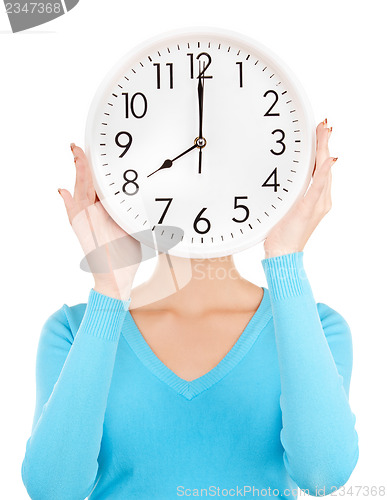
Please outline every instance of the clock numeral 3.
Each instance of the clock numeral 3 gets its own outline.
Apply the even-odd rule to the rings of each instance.
[[[139,188],[139,185],[134,181],[136,181],[138,177],[138,173],[134,170],[133,169],[129,169],[124,172],[123,177],[126,182],[123,184],[123,188],[122,189],[125,194],[130,196],[134,195],[138,192]],[[135,191],[133,192],[128,192],[127,190],[127,186],[129,185],[131,184],[135,187]],[[134,174],[134,178],[132,179],[128,179],[127,177],[128,173],[132,173]]]
[[[134,117],[139,119],[143,118],[146,114],[148,105],[147,104],[147,100],[144,94],[140,92],[134,94],[129,103],[129,94],[127,93],[122,93],[123,96],[125,96],[125,112],[126,118],[129,118],[129,110]],[[140,96],[143,101],[143,111],[141,114],[137,114],[135,110],[135,101]]]
[[[245,211],[245,217],[242,219],[237,219],[234,217],[233,216],[232,220],[238,223],[241,223],[246,221],[249,217],[249,211],[248,207],[242,204],[239,204],[238,206],[238,200],[241,199],[246,199],[249,197],[245,196],[234,197],[234,209],[239,208],[243,208]]]
[[[277,181],[277,169],[276,167],[262,185],[262,187],[273,187],[275,192],[277,192],[277,187],[281,186],[280,185]],[[269,183],[269,181],[274,175],[274,183]]]
[[[273,90],[269,90],[265,92],[264,97],[266,97],[270,94],[274,94],[275,98],[274,102],[264,115],[265,116],[280,116],[280,113],[271,113],[271,111],[274,107],[278,101],[278,93]]]
[[[132,137],[130,133],[125,131],[124,131],[117,133],[117,134],[115,138],[115,142],[119,147],[125,149],[119,157],[122,158],[128,151],[131,146],[132,142]],[[126,137],[127,140],[125,144],[121,142],[122,137]]]
[[[280,155],[283,154],[286,148],[286,147],[283,141],[285,137],[285,135],[284,131],[280,129],[277,129],[273,131],[272,134],[274,134],[278,132],[283,136],[275,142],[281,145],[281,150],[278,152],[277,152],[272,149],[270,150],[272,154],[276,155]]]
[[[203,208],[199,213],[195,219],[194,224],[193,222],[193,227],[196,232],[200,234],[206,234],[209,230],[210,232],[211,226],[210,221],[206,218],[201,216],[204,211],[208,209],[207,208]],[[203,230],[200,230],[198,227],[198,223],[204,221],[207,226],[207,228]]]
[[[156,67],[157,85],[157,89],[161,89],[161,74],[160,63],[152,63],[154,64],[152,65]],[[173,90],[173,63],[166,63],[166,66],[169,67],[169,88]]]

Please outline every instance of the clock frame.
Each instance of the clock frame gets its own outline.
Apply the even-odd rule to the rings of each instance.
[[[163,33],[135,47],[118,62],[101,83],[90,108],[86,129],[86,154],[90,163],[95,189],[103,206],[118,225],[145,245],[180,257],[195,258],[215,258],[239,252],[261,242],[273,227],[304,194],[310,182],[315,160],[315,123],[311,107],[303,87],[288,66],[267,47],[253,39],[235,32],[218,28],[194,27]],[[199,120],[198,115],[197,92],[201,83],[203,91],[203,138],[197,130]],[[254,96],[251,83],[246,99],[238,104],[239,95],[258,74],[265,76],[256,77],[256,101],[248,101],[249,95]],[[254,130],[257,110],[269,126],[264,139],[260,127]],[[185,125],[179,110],[189,101],[186,116],[195,126]],[[178,76],[176,60],[185,67],[186,80]],[[210,112],[208,103],[217,99],[221,103]],[[223,75],[223,85],[219,78],[218,88],[213,83],[220,71]],[[258,205],[265,196],[270,201],[260,209]],[[254,150],[262,147],[261,157],[254,158]],[[221,95],[230,111],[222,110]],[[145,67],[148,72],[145,80],[140,77]],[[168,211],[174,201],[175,215]],[[198,170],[195,174],[192,169],[198,159]],[[281,171],[286,174],[280,183],[278,178]],[[230,68],[226,68],[226,57],[230,57]],[[221,53],[223,62],[214,63]],[[278,119],[286,112],[286,122]],[[235,187],[234,196],[226,191]],[[256,182],[257,199],[252,189]],[[168,125],[173,132],[169,141]],[[234,83],[228,83],[229,71]],[[277,165],[272,170],[269,159]],[[208,210],[209,206],[212,211],[212,224]],[[262,102],[267,113],[261,113]],[[217,217],[220,229],[215,229]],[[160,211],[156,218],[155,205]],[[164,102],[169,103],[167,108],[162,107]],[[174,107],[173,95],[178,102]],[[168,189],[174,193],[172,199]]]

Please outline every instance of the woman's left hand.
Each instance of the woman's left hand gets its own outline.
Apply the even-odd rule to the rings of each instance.
[[[328,142],[333,128],[327,126],[327,121],[325,118],[324,122],[320,122],[316,129],[316,159],[314,169],[312,176],[312,182],[304,197],[300,198],[284,217],[272,228],[264,242],[265,258],[273,257],[290,253],[303,251],[306,243],[314,230],[318,224],[331,208],[331,168],[337,158],[331,157],[329,153]]]

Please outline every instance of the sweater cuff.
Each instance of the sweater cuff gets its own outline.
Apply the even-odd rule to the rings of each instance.
[[[89,293],[89,296],[85,311],[80,328],[83,332],[93,336],[108,340],[115,341],[119,338],[124,320],[128,311],[131,298],[127,300],[121,300],[99,293],[92,288]]]
[[[271,297],[275,300],[280,300],[307,294],[311,294],[311,289],[303,265],[303,258],[304,252],[301,251],[263,259],[261,260],[267,281]]]

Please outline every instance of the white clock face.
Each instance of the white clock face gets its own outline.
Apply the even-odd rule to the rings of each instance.
[[[152,233],[163,240],[171,255],[194,258],[220,257],[245,249],[263,240],[269,231],[304,193],[309,183],[314,163],[315,137],[314,122],[308,101],[300,85],[285,65],[265,47],[240,35],[216,29],[195,29],[176,32],[154,39],[126,56],[105,79],[94,100],[88,119],[86,138],[86,151],[92,167],[97,194],[111,216],[126,231],[150,246]]]

